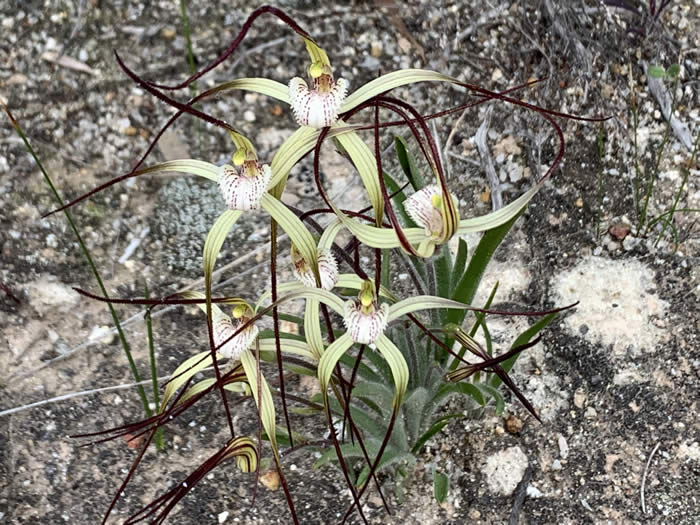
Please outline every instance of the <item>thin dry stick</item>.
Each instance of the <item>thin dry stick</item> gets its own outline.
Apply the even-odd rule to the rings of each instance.
[[[449,160],[451,156],[449,151],[452,145],[453,139],[461,125],[464,118],[470,108],[466,108],[461,114],[447,137],[443,151],[443,158],[447,161],[446,165],[449,173],[451,174],[452,169],[452,164],[451,160]]]
[[[641,507],[644,515],[646,514],[645,493],[645,485],[648,472],[651,462],[660,445],[660,442],[658,442],[652,451],[648,459],[643,473],[640,491],[641,503]]]
[[[148,385],[152,383],[152,379],[142,381],[133,383],[115,385],[88,390],[70,393],[43,400],[13,408],[0,411],[0,417],[45,405],[61,401],[92,394],[110,391],[126,389],[141,385]],[[170,380],[172,375],[157,378],[158,382]],[[202,370],[202,372],[213,368],[212,366]]]
[[[443,152],[440,141],[435,120],[432,120],[431,123],[432,133],[435,143],[441,165],[445,167],[445,162]],[[446,178],[450,178],[450,173],[448,170],[446,173]]]
[[[448,152],[448,157],[454,158],[466,163],[474,166],[480,168],[481,164],[477,161],[471,159],[463,155],[452,152]]]
[[[281,37],[261,44],[245,51],[234,61],[230,67],[230,71],[234,71],[239,63],[246,58],[254,54],[263,50],[283,43],[289,39],[286,37]]]
[[[500,183],[487,143],[487,138],[493,111],[493,106],[490,106],[486,111],[484,119],[475,136],[475,142],[482,161],[483,168],[486,174],[488,183],[490,187],[491,195],[492,209],[495,211],[503,207],[503,203]]]

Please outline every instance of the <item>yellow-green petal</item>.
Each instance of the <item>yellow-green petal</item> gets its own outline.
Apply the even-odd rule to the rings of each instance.
[[[352,346],[353,342],[348,333],[344,333],[327,347],[318,364],[318,377],[320,382],[321,388],[324,393],[330,381],[334,368],[345,352]]]
[[[406,362],[401,352],[386,335],[382,334],[375,343],[377,348],[383,356],[387,363],[390,367],[394,381],[395,390],[394,405],[394,411],[400,406],[408,384],[409,376],[409,370]]]
[[[420,310],[445,308],[452,309],[474,309],[470,306],[456,301],[435,296],[424,295],[420,295],[405,299],[391,306],[389,312],[389,322],[409,313]]]
[[[193,376],[201,370],[213,364],[213,362],[210,350],[196,354],[180,364],[172,374],[172,378],[167,384],[161,402],[161,412],[165,409],[168,402],[179,388],[183,385]]]
[[[196,175],[206,178],[215,182],[218,180],[219,167],[208,162],[191,159],[180,159],[166,162],[138,170],[133,174],[138,175],[159,172],[178,172]]]
[[[258,374],[258,368],[256,359],[249,350],[245,350],[241,355],[241,362],[253,396],[258,407],[262,424],[269,438],[274,453],[277,458],[278,452],[278,447],[276,437],[276,431],[275,412],[273,400],[270,388],[264,376]]]

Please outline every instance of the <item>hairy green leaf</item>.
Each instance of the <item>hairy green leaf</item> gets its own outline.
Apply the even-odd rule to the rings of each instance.
[[[433,475],[434,495],[437,502],[442,504],[446,501],[449,488],[449,479],[447,475],[439,471],[435,470]]]

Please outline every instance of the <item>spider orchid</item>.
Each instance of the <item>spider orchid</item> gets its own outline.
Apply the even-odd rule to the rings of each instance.
[[[251,14],[236,42],[218,60],[193,77],[197,78],[213,68],[234,50],[254,19],[266,12],[272,13],[287,23],[302,37],[311,61],[308,72],[315,84],[310,91],[299,78],[291,80],[290,86],[265,78],[241,78],[214,87],[197,99],[234,89],[258,92],[291,105],[303,125],[284,142],[273,157],[269,169],[258,161],[249,142],[223,122],[166,96],[157,88],[172,89],[182,87],[192,80],[175,87],[161,86],[144,81],[134,73],[117,57],[122,69],[150,93],[180,110],[166,125],[166,129],[181,114],[190,113],[229,130],[235,142],[240,141],[232,164],[212,170],[210,163],[189,159],[170,162],[132,172],[107,183],[63,207],[69,207],[109,185],[126,178],[157,171],[182,171],[203,176],[219,183],[228,206],[233,210],[244,211],[261,207],[270,212],[266,205],[266,196],[281,199],[290,170],[306,155],[317,148],[325,138],[335,138],[357,169],[374,210],[375,226],[363,224],[345,214],[331,200],[325,199],[343,225],[365,245],[375,248],[402,248],[412,254],[424,257],[432,255],[436,245],[444,243],[454,235],[482,231],[504,224],[517,215],[541,187],[563,154],[562,145],[557,159],[548,173],[532,188],[515,201],[497,211],[481,217],[460,220],[438,165],[438,156],[425,153],[442,194],[443,227],[439,236],[425,228],[401,228],[392,217],[392,228],[381,227],[387,198],[379,177],[380,163],[356,131],[360,126],[348,124],[338,117],[378,103],[393,109],[411,107],[404,103],[389,105],[381,95],[399,87],[420,82],[439,82],[458,85],[476,92],[486,100],[497,99],[539,111],[555,128],[561,141],[563,137],[560,129],[551,119],[550,115],[569,116],[542,109],[504,95],[466,84],[456,79],[433,71],[413,69],[391,72],[367,83],[345,98],[347,83],[342,79],[334,80],[331,66],[327,55],[310,36],[281,11],[266,5]],[[310,249],[305,255],[315,266],[317,255]],[[412,118],[425,124],[420,115],[415,111]],[[282,223],[271,213],[276,221]]]
[[[414,222],[419,226],[423,227],[426,235],[439,240],[443,239],[446,233],[445,223],[447,222],[445,216],[446,210],[441,189],[436,185],[429,185],[407,198],[404,204],[406,211]],[[449,195],[453,202],[453,207],[457,207],[456,198],[451,194]]]
[[[330,249],[319,249],[318,254],[318,271],[320,278],[321,288],[325,290],[331,290],[336,284],[338,280],[338,268],[336,260]],[[314,273],[313,268],[296,246],[292,244],[290,252],[292,275],[305,286],[313,288],[317,286],[316,278]]]
[[[301,77],[294,77],[289,83],[289,94],[292,108],[297,124],[319,129],[332,126],[338,118],[338,112],[347,94],[348,82],[344,79],[340,78],[336,81],[333,76],[332,69],[324,52],[325,60],[313,63],[309,68],[308,72],[313,82],[313,86],[310,90],[307,84]]]
[[[369,281],[364,281],[357,300],[350,300],[345,303],[344,314],[344,323],[352,341],[356,343],[373,345],[376,341],[383,333],[388,323],[389,311],[389,305],[385,303],[378,305],[374,285]]]
[[[158,136],[182,114],[189,113],[223,128],[230,129],[227,124],[195,109],[192,105],[203,98],[234,89],[258,92],[290,105],[302,126],[279,148],[270,165],[271,174],[246,154],[235,159],[243,163],[216,170],[214,177],[195,160],[175,161],[195,173],[219,182],[229,206],[238,210],[255,209],[259,204],[265,209],[264,196],[259,203],[255,197],[266,190],[276,199],[281,199],[290,170],[325,138],[336,138],[355,166],[367,191],[373,208],[376,225],[362,224],[346,215],[330,201],[326,200],[343,225],[365,245],[375,248],[401,248],[415,255],[427,257],[433,254],[436,245],[444,243],[456,234],[484,231],[506,223],[518,214],[543,185],[563,156],[563,133],[551,116],[558,116],[578,120],[601,120],[573,116],[537,107],[502,93],[493,92],[434,71],[415,69],[394,71],[371,81],[345,97],[348,84],[343,78],[335,80],[328,55],[297,23],[282,11],[270,6],[262,6],[251,13],[236,38],[221,56],[184,82],[173,86],[150,83],[136,75],[117,57],[119,64],[127,74],[147,91],[178,110]],[[368,107],[384,107],[400,114],[399,107],[412,112],[411,132],[418,138],[420,133],[414,123],[419,122],[428,142],[432,141],[423,117],[407,104],[383,95],[399,87],[422,82],[439,82],[464,87],[482,98],[474,104],[498,100],[536,111],[552,125],[560,140],[559,152],[555,161],[543,178],[532,188],[515,201],[495,212],[476,218],[460,220],[439,167],[439,158],[431,143],[432,156],[424,153],[436,176],[444,207],[443,227],[439,236],[425,228],[400,228],[393,216],[391,228],[381,227],[387,200],[379,174],[381,164],[355,131],[368,126],[348,125],[340,116],[349,115]],[[188,104],[179,103],[159,90],[181,89],[219,65],[237,49],[255,20],[263,14],[271,14],[284,22],[302,38],[310,58],[309,76],[314,80],[311,89],[298,77],[291,80],[288,85],[266,78],[240,78],[216,86],[196,97]],[[129,173],[105,184],[59,209],[64,209],[118,181],[159,169],[149,168]],[[409,118],[404,111],[404,123],[409,124]],[[316,254],[307,254],[315,262]]]
[[[421,82],[443,82],[466,86],[458,80],[436,72],[424,70],[403,70],[389,73],[372,81],[345,98],[347,83],[342,79],[334,80],[330,63],[326,54],[308,35],[301,34],[311,61],[308,73],[314,81],[314,88],[310,90],[301,78],[294,78],[287,89],[284,85],[270,79],[258,78],[238,79],[221,85],[218,89],[241,89],[259,92],[291,105],[298,122],[302,126],[285,141],[272,159],[271,192],[278,197],[282,194],[290,170],[300,159],[319,146],[319,142],[327,138],[335,138],[357,169],[374,210],[375,225],[364,224],[348,216],[330,200],[325,199],[340,222],[365,245],[375,248],[393,248],[400,247],[414,255],[428,257],[432,255],[437,245],[445,243],[454,235],[483,231],[504,224],[518,214],[543,185],[543,180],[516,200],[497,211],[482,217],[460,220],[457,209],[457,201],[448,190],[436,159],[427,158],[436,179],[435,183],[418,191],[407,203],[407,210],[419,228],[403,228],[400,235],[396,226],[390,228],[382,227],[386,197],[382,190],[377,159],[355,130],[361,126],[349,125],[338,116],[369,104],[383,93],[404,85]],[[508,97],[476,88],[480,92],[488,97],[524,104]]]
[[[234,142],[242,143],[242,147],[236,150],[232,158],[233,166],[226,164],[219,168],[218,183],[223,197],[228,207],[233,210],[245,211],[258,209],[262,198],[272,177],[270,165],[262,165],[258,160],[254,150],[247,140],[245,141],[231,133]]]
[[[218,350],[218,354],[233,361],[239,361],[242,353],[250,348],[254,343],[258,335],[259,331],[256,325],[251,322],[252,318],[252,309],[246,304],[240,304],[233,308],[232,315],[237,321],[236,325],[232,322],[231,318],[218,311],[213,322],[213,330],[214,342]]]

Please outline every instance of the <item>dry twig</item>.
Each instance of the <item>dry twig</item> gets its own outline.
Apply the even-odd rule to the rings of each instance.
[[[645,492],[645,488],[646,480],[650,464],[652,460],[660,445],[660,442],[658,442],[650,454],[645,467],[642,478],[640,491],[641,505],[642,511],[646,516]]]

